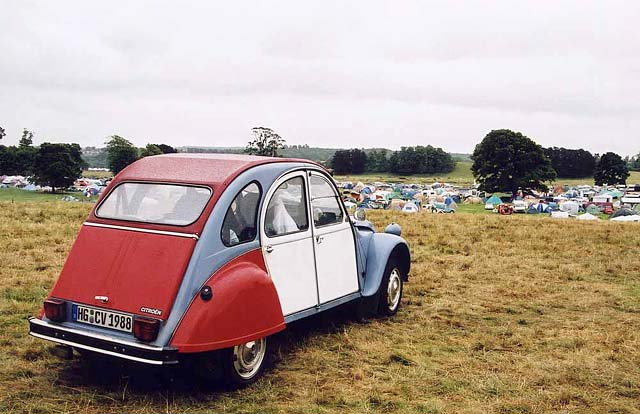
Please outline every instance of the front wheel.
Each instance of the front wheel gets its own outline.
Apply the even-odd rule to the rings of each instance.
[[[262,338],[256,340],[247,342],[222,351],[221,360],[225,378],[226,381],[235,386],[244,386],[252,383],[259,378],[264,369],[267,351],[267,338]]]
[[[393,256],[387,264],[383,278],[378,293],[379,298],[378,313],[384,316],[390,316],[395,314],[398,310],[400,306],[403,290],[403,274],[398,262]]]

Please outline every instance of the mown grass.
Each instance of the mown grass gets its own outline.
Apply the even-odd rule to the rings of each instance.
[[[436,182],[444,182],[455,185],[466,186],[473,185],[474,179],[471,169],[472,162],[464,161],[458,161],[453,172],[437,175],[419,175],[403,176],[386,173],[382,174],[342,175],[335,176],[336,181],[349,181],[356,182],[361,181],[365,183],[375,182],[414,183],[422,184],[425,183],[430,184]],[[559,184],[573,186],[585,184],[586,185],[594,185],[595,183],[592,177],[578,179],[568,178],[558,178],[551,185]],[[632,171],[627,181],[628,184],[640,184],[640,172],[636,171]]]
[[[172,382],[167,382],[159,371],[111,363],[105,365],[85,364],[81,359],[61,360],[50,355],[51,344],[27,336],[27,317],[36,313],[43,298],[57,276],[73,240],[91,206],[79,203],[0,203],[0,361],[0,412],[154,413],[158,412],[365,413],[397,412],[402,413],[640,413],[640,224],[543,220],[534,217],[460,214],[423,214],[417,215],[372,211],[368,216],[380,227],[393,220],[401,224],[412,249],[413,266],[402,309],[394,318],[357,321],[347,309],[297,324],[273,339],[272,367],[257,384],[239,391],[228,391],[196,380],[186,368],[167,373]]]
[[[32,191],[27,191],[15,188],[0,188],[0,202],[8,201],[9,202],[48,202],[61,201],[64,196],[73,196],[81,202],[87,202],[92,203],[96,201],[98,197],[96,196],[87,197],[81,192],[56,192],[56,193]]]

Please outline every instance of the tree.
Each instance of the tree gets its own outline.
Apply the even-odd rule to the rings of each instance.
[[[20,167],[18,163],[17,147],[13,146],[8,146],[0,145],[0,175],[16,175],[21,174]]]
[[[153,144],[147,144],[146,147],[141,149],[140,152],[140,158],[144,158],[144,157],[163,154],[163,152],[157,145]]]
[[[366,171],[375,173],[386,172],[389,170],[389,161],[387,157],[387,150],[381,149],[383,150],[374,150],[367,153],[367,160]]]
[[[596,161],[594,156],[588,151],[581,149],[576,149],[578,150],[553,147],[544,149],[544,153],[551,161],[552,166],[559,177],[568,178],[581,178],[593,176]]]
[[[127,166],[135,161],[139,158],[138,149],[130,142],[124,138],[114,134],[106,143],[107,149],[107,163],[113,174],[117,174]]]
[[[626,184],[626,180],[629,176],[627,165],[619,155],[612,152],[608,152],[600,157],[595,167],[594,178],[596,185],[602,185],[606,184],[610,185],[621,184]]]
[[[171,146],[164,144],[155,144],[162,152],[163,154],[176,153],[178,152],[177,149]]]
[[[524,191],[533,190],[547,191],[548,187],[545,183],[556,179],[556,173],[553,169],[550,161],[544,154],[542,147],[529,138],[518,132],[504,129],[492,131],[476,146],[472,156],[473,163],[472,170],[474,177],[479,181],[481,190],[489,192],[503,191],[511,193],[514,197],[520,188]]]
[[[337,150],[331,160],[331,165],[335,174],[362,174],[365,170],[368,158],[366,153],[359,149],[353,149],[349,150]]]
[[[22,136],[19,142],[19,147],[22,148],[27,148],[32,146],[34,134],[29,130],[25,128],[23,130]]]
[[[426,146],[402,147],[400,151],[393,152],[389,160],[389,171],[398,174],[423,174],[444,173],[452,171],[455,167],[455,161],[451,155],[440,148],[436,148],[430,145]]]
[[[0,126],[0,140],[6,136],[6,133],[4,128]]]
[[[278,157],[278,150],[284,148],[285,140],[270,128],[262,127],[254,127],[251,131],[254,138],[248,144],[244,151],[246,153],[254,155]]]
[[[34,181],[38,184],[44,186],[50,186],[53,192],[60,188],[65,188],[73,184],[76,179],[80,177],[85,164],[81,157],[82,153],[79,144],[63,144],[43,143],[39,148],[36,154],[34,162]]]

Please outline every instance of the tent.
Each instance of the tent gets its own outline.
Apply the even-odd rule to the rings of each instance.
[[[629,208],[621,208],[613,213],[611,216],[612,219],[618,217],[631,216],[636,214],[637,213],[633,210]]]
[[[596,221],[600,220],[599,218],[589,213],[584,213],[586,214],[579,215],[577,218],[578,220],[591,221]]]
[[[551,217],[554,218],[569,218],[569,216],[568,212],[564,211],[555,211],[551,212]]]
[[[485,209],[488,210],[492,210],[502,203],[501,199],[497,196],[495,194],[486,200],[485,205]]]
[[[624,222],[630,221],[633,222],[639,222],[640,220],[640,215],[632,215],[628,216],[621,216],[613,218],[609,221]]]
[[[579,211],[579,207],[578,203],[571,201],[567,201],[567,202],[560,204],[560,210],[566,212],[571,215],[577,215],[578,211]]]
[[[586,212],[593,215],[597,214],[601,212],[601,208],[594,204],[587,205]]]
[[[416,204],[412,202],[407,202],[402,209],[402,212],[405,213],[416,213],[420,211]]]

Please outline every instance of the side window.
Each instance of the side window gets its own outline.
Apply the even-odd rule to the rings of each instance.
[[[273,194],[267,207],[265,222],[265,232],[267,236],[272,237],[308,230],[308,220],[304,181],[303,177],[295,177],[286,181],[279,186]]]
[[[253,182],[246,186],[235,198],[227,210],[222,227],[221,236],[223,243],[228,247],[255,240],[257,232],[257,213],[261,195],[261,190],[257,183]]]
[[[319,176],[313,175],[310,178],[310,190],[311,204],[313,213],[314,225],[317,227],[341,223],[344,218],[344,214],[337,197],[338,197],[333,188],[326,180]]]

